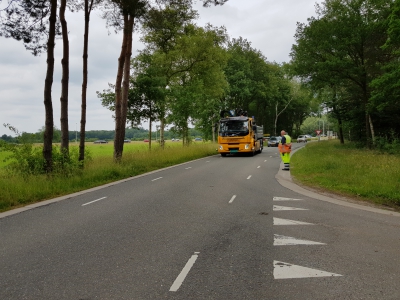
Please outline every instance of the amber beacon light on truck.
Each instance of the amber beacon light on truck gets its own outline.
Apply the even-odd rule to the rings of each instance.
[[[236,111],[221,111],[219,124],[218,139],[218,151],[222,156],[226,156],[228,154],[247,153],[252,156],[257,153],[261,153],[263,149],[263,126],[257,126],[254,117],[248,117],[246,112],[241,110]]]

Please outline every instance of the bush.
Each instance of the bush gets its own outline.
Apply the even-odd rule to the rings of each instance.
[[[20,175],[24,177],[32,175],[46,174],[45,165],[45,161],[43,157],[43,147],[34,145],[29,143],[19,144],[11,144],[0,140],[0,150],[9,153],[4,160],[9,162],[5,168],[9,174]],[[68,177],[79,172],[82,168],[82,162],[78,161],[79,153],[79,149],[76,147],[70,147],[69,156],[63,155],[59,146],[53,146],[52,152],[53,156],[53,173],[56,174]],[[85,157],[87,161],[91,159],[90,153],[85,149]]]
[[[396,135],[394,131],[392,130],[389,134],[388,136],[377,137],[375,142],[375,146],[378,151],[385,153],[392,154],[396,154],[400,153],[400,140]]]

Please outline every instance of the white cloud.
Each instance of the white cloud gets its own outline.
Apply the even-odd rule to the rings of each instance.
[[[268,60],[278,62],[289,61],[288,55],[293,44],[297,21],[306,22],[307,18],[314,15],[314,0],[283,0],[279,1],[265,0],[229,0],[224,6],[203,8],[200,2],[194,7],[199,10],[200,18],[197,22],[200,26],[209,23],[218,26],[225,26],[231,38],[236,38],[240,36],[251,42],[253,47],[264,53]],[[22,43],[9,39],[1,38],[0,57],[0,136],[4,134],[13,135],[10,131],[3,127],[2,123],[9,123],[20,131],[29,132],[35,132],[43,126],[45,120],[43,98],[44,81],[46,72],[46,56],[34,57],[30,52],[26,51]],[[119,53],[121,46],[121,34],[109,33],[98,11],[93,11],[91,17],[91,21],[89,37],[89,71],[87,97],[87,130],[114,130],[114,123],[112,113],[102,106],[100,101],[97,97],[96,92],[108,88],[108,83],[115,81]],[[83,13],[67,13],[70,47],[69,126],[72,132],[79,125],[81,104],[83,34]],[[60,127],[60,100],[62,41],[57,39],[55,55],[55,73],[52,92],[55,127]],[[136,34],[134,42],[133,56],[142,47]]]

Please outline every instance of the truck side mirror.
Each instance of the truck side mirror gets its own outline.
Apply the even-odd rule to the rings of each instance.
[[[253,131],[257,131],[257,126],[255,125],[252,126]]]

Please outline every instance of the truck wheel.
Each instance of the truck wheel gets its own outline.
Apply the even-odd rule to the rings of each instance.
[[[225,153],[221,153],[221,154],[222,157],[226,157],[227,154]]]

